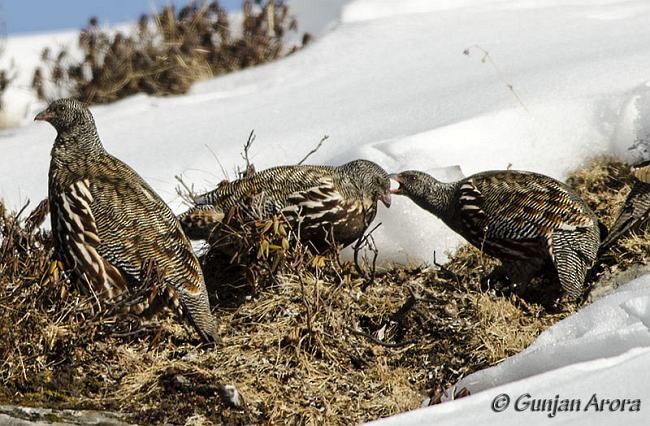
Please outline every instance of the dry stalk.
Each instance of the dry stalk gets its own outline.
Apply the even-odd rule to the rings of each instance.
[[[244,152],[242,153],[242,157],[245,161],[245,171],[242,173],[240,173],[240,177],[247,177],[253,175],[255,171],[254,165],[250,162],[249,157],[249,151],[256,137],[254,131],[252,129],[244,146]]]
[[[373,227],[373,228],[358,239],[353,248],[353,260],[355,268],[358,274],[364,277],[365,283],[363,288],[364,290],[374,282],[376,270],[376,263],[378,256],[378,249],[371,234],[382,225],[379,223]],[[373,254],[373,258],[370,264],[370,271],[367,270],[366,267],[361,265],[359,258],[359,253],[365,249],[370,250]],[[364,255],[363,260],[367,266],[368,262]]]
[[[469,56],[472,49],[476,49],[483,53],[481,60],[482,63],[488,63],[492,66],[496,73],[499,79],[508,89],[513,95],[517,101],[524,110],[529,113],[527,108],[516,91],[515,90],[513,85],[509,82],[507,80],[502,72],[496,64],[490,55],[488,51],[481,47],[481,46],[477,44],[466,48],[463,52],[464,55]]]
[[[325,141],[329,139],[329,135],[324,135],[318,143],[316,147],[310,151],[296,164],[301,165],[308,159],[308,158],[319,150],[322,146]]]

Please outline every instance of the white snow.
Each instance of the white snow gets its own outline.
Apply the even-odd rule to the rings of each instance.
[[[175,192],[177,174],[198,190],[209,189],[224,178],[221,167],[233,178],[235,166],[242,164],[241,149],[252,128],[258,135],[250,154],[257,169],[297,162],[326,134],[330,138],[309,162],[339,164],[360,156],[377,162],[391,172],[416,168],[450,180],[484,170],[510,168],[538,171],[560,179],[589,159],[606,153],[631,162],[648,156],[650,97],[650,3],[645,0],[356,0],[294,0],[303,28],[321,36],[308,48],[280,61],[196,84],[188,95],[165,98],[138,95],[107,106],[92,107],[105,148],[134,167],[179,213],[184,207]],[[647,367],[649,361],[650,279],[647,275],[549,329],[525,352],[495,367],[468,377],[457,386],[470,388],[471,396],[397,417],[388,423],[435,424],[477,423],[477,418],[506,424],[547,422],[544,413],[506,411],[495,415],[490,408],[491,400],[502,391],[515,396],[527,392],[537,397],[588,398],[594,391],[604,398],[642,398],[641,413],[558,413],[554,422],[642,423],[650,396]],[[6,119],[23,125],[0,132],[0,198],[16,210],[28,199],[36,202],[45,197],[49,152],[55,131],[48,125],[29,122],[40,106],[26,88],[19,94],[13,90],[4,97]],[[380,207],[379,220],[383,224],[374,236],[384,262],[430,262],[435,250],[438,260],[461,241],[436,219],[406,199],[396,196],[390,209]],[[1,65],[13,60],[27,87],[41,46],[60,43],[57,36],[75,43],[73,34],[9,38]]]
[[[647,405],[649,400],[650,364],[650,281],[646,275],[621,287],[614,294],[599,300],[543,332],[533,344],[521,353],[507,359],[497,366],[477,372],[459,381],[455,387],[456,391],[465,388],[474,395],[375,422],[378,426],[436,424],[474,425],[478,416],[488,422],[497,422],[502,425],[543,424],[549,421],[550,410],[534,411],[525,407],[526,399],[565,399],[580,399],[581,408],[573,412],[557,412],[552,420],[560,423],[647,425]],[[510,397],[510,405],[502,412],[496,412],[491,408],[494,400],[504,393]],[[599,411],[600,405],[588,405],[594,394],[599,401],[621,399],[619,408],[611,411],[609,402]],[[620,409],[623,399],[640,400],[640,411],[632,412]],[[518,397],[520,412],[515,409]],[[455,389],[449,389],[449,397]]]

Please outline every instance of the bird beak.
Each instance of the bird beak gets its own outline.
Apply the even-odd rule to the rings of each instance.
[[[391,182],[391,186],[390,193],[395,194],[401,194],[401,182],[399,174],[391,174],[390,173],[389,178]],[[397,182],[397,186],[393,187],[393,182]]]
[[[35,121],[37,120],[44,121],[48,121],[52,118],[52,114],[46,109],[37,114],[34,119]]]
[[[391,194],[390,190],[387,192],[385,192],[380,195],[379,200],[388,208],[390,208],[391,202]]]

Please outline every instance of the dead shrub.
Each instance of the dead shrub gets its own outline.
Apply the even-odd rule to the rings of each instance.
[[[42,56],[44,65],[36,69],[31,84],[41,99],[65,96],[71,96],[88,103],[108,103],[136,93],[167,95],[186,93],[195,81],[271,61],[295,50],[284,46],[284,33],[296,29],[296,21],[288,14],[288,6],[281,0],[269,0],[262,6],[254,6],[250,0],[244,1],[242,27],[238,32],[232,31],[228,16],[218,1],[191,2],[177,12],[173,6],[167,6],[154,16],[142,15],[133,34],[101,29],[97,18],[91,18],[88,25],[79,33],[80,61],[65,48],[56,54],[45,49]]]

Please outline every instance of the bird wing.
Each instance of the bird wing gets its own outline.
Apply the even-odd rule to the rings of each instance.
[[[125,278],[117,269],[98,252],[98,247],[101,243],[95,218],[91,206],[94,202],[88,179],[82,179],[72,184],[50,199],[52,216],[52,225],[59,250],[59,256],[64,259],[66,264],[78,273],[88,286],[99,294],[105,294],[111,298],[127,290]]]
[[[225,212],[237,205],[245,210],[249,210],[254,218],[267,218],[288,206],[296,200],[313,198],[308,194],[312,190],[316,191],[313,195],[314,200],[319,197],[318,188],[322,186],[333,186],[332,167],[322,166],[281,166],[265,170],[232,182],[221,182],[215,190],[197,197],[197,204],[201,205],[207,202]]]
[[[585,206],[565,185],[545,176],[527,173],[509,174],[493,172],[477,175],[465,181],[459,188],[461,205],[460,212],[462,222],[479,243],[483,241],[500,242],[506,245],[513,241],[517,246],[515,250],[521,250],[520,244],[528,242],[532,245],[541,238],[546,240],[553,231],[560,229],[568,231],[594,226],[594,219],[585,212]]]
[[[214,227],[220,223],[221,223],[224,218],[224,212],[213,206],[209,205],[199,205],[189,209],[189,210],[178,216],[178,218],[185,234],[188,238],[193,240],[208,239]]]
[[[196,283],[200,280],[198,263],[194,258],[189,245],[173,213],[146,182],[129,167],[113,157],[107,157],[113,161],[106,161],[97,169],[90,184],[90,192],[94,198],[90,206],[95,217],[100,239],[98,250],[104,257],[134,280],[139,280],[143,263],[148,260],[157,261],[160,268],[168,273],[178,269],[191,276]],[[199,291],[195,284],[190,291]]]
[[[313,227],[320,223],[329,223],[333,224],[341,220],[341,216],[344,211],[344,199],[342,195],[337,189],[334,180],[331,176],[323,176],[314,185],[288,194],[281,208],[281,212],[286,215],[299,217],[302,222],[304,222],[304,227]]]
[[[139,175],[123,162],[107,154],[97,160],[99,164],[94,171],[89,188],[93,200],[90,204],[90,209],[94,215],[99,238],[97,250],[100,255],[134,281],[141,281],[144,262],[154,262],[166,285],[166,289],[176,307],[189,318],[202,336],[212,333],[213,320],[210,313],[207,292],[199,263],[192,251],[191,245],[183,233],[180,224],[171,210]]]
[[[287,217],[295,220],[294,227],[304,241],[308,241],[317,251],[329,249],[332,245],[347,246],[362,236],[376,215],[376,203],[367,203],[364,198],[346,194],[340,189],[335,177],[322,177],[318,184],[300,191],[296,191],[288,196],[284,207],[281,212]]]
[[[552,261],[555,265],[560,283],[564,291],[573,298],[580,298],[585,287],[584,282],[588,270],[592,265],[596,254],[597,240],[591,245],[582,243],[577,237],[576,232],[560,229],[554,232],[550,237],[548,243]]]

